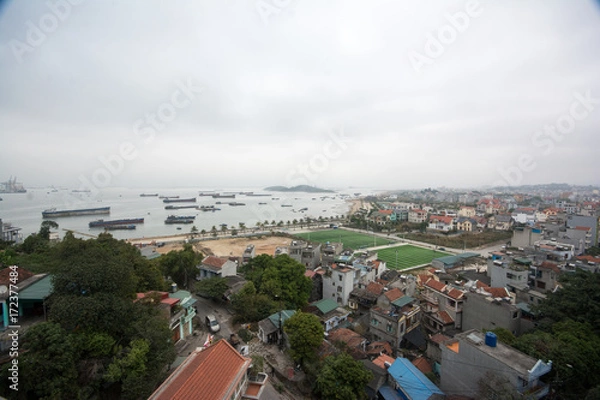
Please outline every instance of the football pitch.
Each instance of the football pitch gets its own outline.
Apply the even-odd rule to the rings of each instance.
[[[404,245],[402,246],[396,246],[383,249],[377,250],[378,258],[386,262],[387,268],[401,270],[415,266],[430,263],[433,259],[449,255],[448,253],[423,248],[410,245]]]
[[[376,236],[339,229],[330,229],[326,230],[294,234],[296,236],[303,239],[321,243],[334,242],[343,243],[344,248],[351,248],[355,250],[370,247],[386,245],[392,243],[396,243],[395,241]]]

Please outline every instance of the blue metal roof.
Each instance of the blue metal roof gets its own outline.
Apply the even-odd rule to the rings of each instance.
[[[386,384],[384,384],[379,390],[378,392],[381,397],[385,400],[404,400],[395,390]]]
[[[398,357],[396,360],[388,370],[389,373],[411,400],[426,400],[434,394],[443,394],[443,392],[436,386],[420,371],[407,359]]]

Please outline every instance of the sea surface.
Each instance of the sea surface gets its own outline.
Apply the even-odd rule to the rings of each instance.
[[[61,238],[67,230],[90,235],[96,235],[104,231],[103,228],[89,228],[89,222],[101,219],[108,220],[130,218],[144,218],[144,224],[138,224],[135,230],[114,230],[109,232],[116,238],[123,239],[171,235],[190,232],[192,227],[209,232],[214,225],[219,231],[224,223],[230,229],[235,228],[239,230],[239,224],[244,223],[247,228],[255,228],[258,222],[283,221],[286,228],[287,222],[307,217],[313,218],[343,215],[349,211],[350,204],[347,200],[352,198],[361,190],[349,189],[345,192],[325,193],[269,192],[258,188],[229,188],[217,191],[209,189],[175,188],[151,189],[111,188],[103,189],[97,192],[78,192],[68,189],[38,189],[28,189],[27,193],[0,194],[0,220],[22,229],[23,238],[38,231],[43,220],[42,211],[49,209],[66,210],[87,208],[110,207],[110,215],[95,215],[62,217],[50,219],[59,224],[59,231]],[[162,196],[179,196],[183,198],[196,197],[196,206],[214,206],[221,210],[205,212],[194,209],[166,210],[162,199],[155,197],[139,197],[143,193],[156,193]],[[195,216],[195,222],[191,224],[164,224],[168,215]],[[235,198],[213,198],[209,196],[199,196],[200,192],[209,193],[236,194]],[[238,193],[249,192],[269,194],[271,196],[249,196]],[[242,206],[229,206],[228,202],[237,202],[246,204]],[[195,203],[169,203],[173,205],[192,205]]]

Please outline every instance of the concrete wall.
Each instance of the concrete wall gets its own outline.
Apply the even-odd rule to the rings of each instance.
[[[475,329],[479,330],[483,329],[490,330],[501,327],[507,329],[515,335],[521,335],[521,329],[520,325],[521,317],[521,310],[514,305],[503,301],[499,302],[495,301],[490,297],[477,293],[468,293],[465,301],[463,304],[463,311],[462,316],[463,320],[463,330]]]

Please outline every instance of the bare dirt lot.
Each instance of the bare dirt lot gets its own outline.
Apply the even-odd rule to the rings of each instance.
[[[195,249],[205,255],[213,255],[227,257],[232,256],[237,257],[241,257],[247,246],[251,244],[255,246],[255,255],[266,254],[273,255],[277,246],[287,246],[291,243],[291,239],[285,237],[273,236],[264,236],[260,238],[244,238],[246,237],[207,240],[200,241],[194,244]],[[156,248],[156,251],[161,254],[165,254],[173,250],[181,250],[184,244],[182,240],[178,241],[167,242],[161,247]]]

